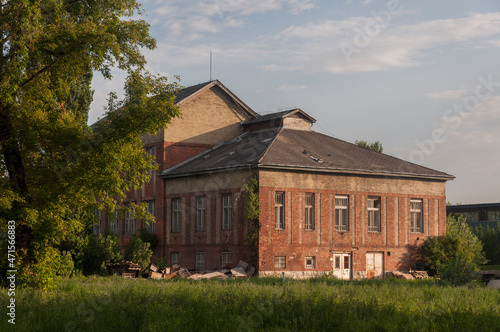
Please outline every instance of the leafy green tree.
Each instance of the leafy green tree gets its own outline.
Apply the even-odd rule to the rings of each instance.
[[[500,264],[500,223],[495,227],[474,227],[474,233],[482,242],[488,264]]]
[[[418,258],[421,265],[426,266],[430,269],[436,269],[442,278],[448,278],[451,283],[460,284],[467,279],[471,280],[474,276],[473,272],[478,270],[486,261],[482,243],[472,231],[465,218],[461,216],[455,219],[452,215],[447,217],[447,234],[442,236],[430,237],[426,239],[418,249]]]
[[[7,233],[7,221],[12,220],[16,222],[16,258],[14,266],[3,265],[0,274],[5,274],[7,268],[18,270],[18,283],[48,288],[63,260],[56,247],[70,235],[83,229],[96,208],[113,213],[129,188],[140,188],[149,178],[148,172],[152,167],[152,158],[143,151],[140,136],[144,134],[155,134],[180,113],[173,102],[178,85],[144,71],[145,60],[139,48],[155,49],[155,40],[149,36],[148,25],[144,20],[131,18],[143,14],[136,0],[5,0],[0,3],[0,42],[2,49],[0,66],[0,232]],[[112,78],[111,71],[114,66],[128,74],[124,87],[125,97],[121,100],[111,93],[105,118],[92,128],[87,127],[88,106],[92,98],[89,84],[93,72],[99,71],[107,80]],[[6,251],[2,250],[1,263],[6,262]],[[138,214],[145,214],[145,207],[139,207]]]
[[[363,140],[356,140],[355,143],[357,145],[364,148],[377,152],[382,153],[383,151],[382,142],[381,144],[378,140],[372,143],[368,143],[367,141]]]

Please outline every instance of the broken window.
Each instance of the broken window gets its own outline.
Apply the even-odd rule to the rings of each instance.
[[[132,208],[132,214],[130,211],[126,211],[125,214],[125,234],[135,234],[136,232],[136,221],[134,217],[133,217],[135,214],[135,207]]]
[[[231,258],[231,253],[229,252],[222,252],[221,257],[221,267],[224,268],[228,265],[230,266],[232,261]]]
[[[203,271],[204,269],[204,252],[196,252],[195,269],[198,271]]]
[[[422,233],[423,231],[422,209],[423,204],[421,199],[411,199],[410,202],[411,224],[411,232],[418,233]]]
[[[181,213],[180,198],[173,198],[172,201],[172,232],[180,232]]]
[[[314,194],[312,193],[306,193],[305,198],[305,230],[313,230],[315,229],[314,220]]]
[[[222,226],[222,230],[231,230],[232,218],[232,195],[230,194],[225,194],[221,197],[223,198],[223,215]]]
[[[348,203],[349,201],[348,196],[335,196],[335,230],[338,231],[347,231],[349,230]]]
[[[316,268],[315,257],[316,256],[309,256],[305,257],[305,267],[309,269],[313,269]]]
[[[285,229],[284,207],[284,192],[276,192],[275,195],[275,229],[281,230]]]
[[[94,213],[96,220],[94,224],[93,225],[93,234],[96,235],[100,235],[101,233],[101,225],[102,215],[102,211],[98,209],[96,209],[95,208]]]
[[[179,265],[179,252],[171,252],[171,266],[176,265],[176,264]]]
[[[368,197],[368,231],[371,232],[380,232],[381,230],[380,215],[380,210],[381,202],[380,197]]]
[[[286,267],[286,256],[275,256],[275,261],[274,266],[275,264],[275,269],[285,269]]]
[[[197,196],[196,201],[196,212],[197,210],[196,219],[196,227],[197,231],[205,231],[205,205],[206,197],[204,196]]]
[[[147,222],[144,222],[143,228],[147,231],[151,233],[155,233],[155,222],[151,221]],[[147,212],[153,216],[154,218],[155,214],[155,201],[146,201],[147,207]]]

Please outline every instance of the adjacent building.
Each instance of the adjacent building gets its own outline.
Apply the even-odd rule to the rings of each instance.
[[[211,270],[235,265],[239,260],[252,261],[260,275],[281,275],[282,271],[292,278],[331,274],[343,279],[382,277],[384,272],[408,270],[414,263],[413,247],[428,237],[444,234],[446,230],[446,206],[445,185],[453,176],[363,148],[311,130],[316,120],[299,108],[266,115],[258,115],[217,80],[184,89],[178,96],[177,102],[183,115],[158,135],[144,137],[144,148],[155,156],[160,167],[158,172],[153,172],[151,180],[144,188],[128,193],[127,201],[146,201],[157,222],[149,227],[127,217],[117,222],[116,230],[123,244],[143,226],[158,235],[159,243],[155,251],[155,259],[163,258],[170,264],[179,264],[193,270]],[[257,247],[249,245],[249,235],[255,231],[254,224],[245,217],[245,185],[253,178],[257,179],[260,211]]]

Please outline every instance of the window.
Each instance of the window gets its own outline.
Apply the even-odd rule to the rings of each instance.
[[[174,198],[171,200],[172,206],[172,232],[180,232],[181,207],[180,206],[180,198]]]
[[[314,269],[316,266],[315,260],[315,256],[309,256],[305,257],[305,267],[308,269]]]
[[[350,256],[346,255],[344,255],[344,269],[349,269],[350,267],[350,262],[349,264]]]
[[[348,196],[335,196],[335,230],[338,231],[349,231],[348,202],[349,201]]]
[[[411,232],[420,233],[424,232],[423,231],[422,210],[422,200],[420,199],[411,199],[410,202],[411,224]]]
[[[102,214],[101,210],[97,209],[95,209],[94,212],[96,220],[96,221],[93,225],[93,234],[96,235],[100,235],[101,233],[101,226]]]
[[[144,222],[144,229],[149,232],[151,233],[155,233],[155,223],[154,221]],[[147,201],[147,212],[154,217],[155,215],[155,201]]]
[[[108,217],[108,230],[113,234],[118,234],[118,211],[116,211],[114,212],[109,214]]]
[[[145,149],[146,151],[149,155],[154,157],[154,147],[146,147]],[[148,175],[152,175],[152,170],[150,170],[152,169],[148,170]],[[153,164],[152,162],[151,164]]]
[[[305,198],[305,230],[313,230],[315,229],[314,220],[314,212],[315,214],[314,207],[314,194],[312,193],[306,193]]]
[[[339,268],[340,270],[340,255],[335,255],[335,257],[334,268],[338,270]]]
[[[496,221],[500,220],[500,211],[488,211],[488,216],[487,220],[490,221]]]
[[[204,269],[204,252],[196,252],[195,269],[198,271],[203,271]]]
[[[380,197],[368,197],[368,231],[371,232],[380,232],[381,230],[380,215],[380,208],[381,202]]]
[[[276,192],[275,195],[275,229],[281,230],[285,229],[284,208],[284,192]]]
[[[126,211],[125,214],[125,234],[135,234],[136,232],[136,221],[134,217],[133,217],[135,214],[135,207],[132,208],[132,214],[130,211]]]
[[[221,257],[221,267],[223,268],[227,266],[228,264],[230,267],[231,261],[232,263],[231,257],[231,253],[229,252],[222,252]]]
[[[467,222],[478,222],[479,220],[479,213],[477,212],[464,212],[463,215],[466,218]]]
[[[205,202],[206,200],[205,196],[197,196],[196,201],[196,212],[197,210],[196,219],[196,230],[202,232],[200,231],[205,231]]]
[[[179,252],[171,252],[171,266],[175,265],[179,265]]]
[[[232,214],[232,195],[230,194],[225,194],[221,197],[223,197],[223,215],[222,230],[231,230]]]
[[[285,269],[286,267],[286,256],[275,256],[275,260],[274,265],[275,265],[275,269]]]

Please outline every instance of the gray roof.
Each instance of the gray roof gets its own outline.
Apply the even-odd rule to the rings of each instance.
[[[316,121],[316,119],[315,119],[300,109],[297,108],[291,109],[285,111],[277,112],[269,114],[261,115],[255,118],[247,120],[241,123],[244,125],[265,122],[269,122],[277,120],[281,120],[284,118],[289,117],[295,114],[299,114],[303,117],[310,121],[308,122],[315,123]]]
[[[221,144],[198,155],[180,164],[162,172],[161,177],[172,177],[187,176],[198,173],[239,168],[256,167],[344,173],[367,174],[389,176],[399,176],[445,180],[450,180],[454,178],[452,175],[421,166],[390,156],[372,151],[358,146],[317,132],[280,128],[271,128],[263,130],[244,133],[232,141]]]

